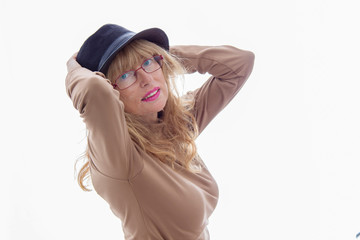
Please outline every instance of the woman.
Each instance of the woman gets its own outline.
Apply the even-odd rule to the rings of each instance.
[[[86,190],[83,181],[89,174],[95,191],[108,202],[113,213],[122,220],[125,239],[201,240],[210,238],[207,228],[207,222],[217,203],[218,197],[217,184],[198,155],[194,141],[212,119],[230,102],[249,76],[253,68],[254,55],[250,52],[241,50],[228,46],[213,47],[195,46],[174,46],[169,49],[168,38],[162,30],[155,28],[146,30],[136,34],[120,26],[109,24],[103,26],[85,41],[78,54],[68,61],[68,74],[66,80],[67,92],[84,121],[88,130],[88,160],[79,173],[79,184]],[[177,96],[173,80],[185,70],[189,72],[209,73],[213,76],[200,88],[181,97]]]

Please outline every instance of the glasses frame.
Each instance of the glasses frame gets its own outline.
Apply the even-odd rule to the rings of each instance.
[[[127,71],[123,73],[122,73],[116,78],[115,83],[112,83],[112,85],[114,89],[117,88],[120,90],[124,90],[130,87],[137,82],[136,72],[141,69],[145,72],[148,73],[152,73],[162,68],[163,63],[162,60],[164,59],[162,55],[155,55],[151,57],[144,60],[140,66],[139,68]],[[130,72],[134,72],[135,81],[128,86],[124,88],[120,88],[116,83],[121,76]],[[150,72],[146,71],[143,66],[143,64],[147,61],[151,59],[153,59],[159,64],[159,68],[156,69]],[[156,57],[159,57],[157,60]]]

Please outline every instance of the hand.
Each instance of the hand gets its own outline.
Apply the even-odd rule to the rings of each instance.
[[[76,57],[78,53],[77,51],[76,53],[72,55],[72,57],[68,60],[67,65],[67,69],[68,73],[69,73],[78,68],[81,68],[81,65],[76,61]]]

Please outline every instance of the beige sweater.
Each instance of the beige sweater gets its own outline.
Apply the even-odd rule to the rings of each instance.
[[[212,213],[218,201],[218,187],[205,165],[201,173],[195,174],[182,170],[180,165],[176,165],[176,172],[170,166],[152,158],[136,146],[130,138],[124,118],[124,105],[119,99],[119,94],[102,75],[80,67],[75,60],[69,60],[68,65],[69,72],[66,78],[66,90],[72,101],[74,106],[80,113],[89,131],[88,142],[90,153],[90,164],[92,183],[97,193],[108,202],[112,211],[122,221],[125,240],[203,240],[210,239],[207,227],[208,219]],[[174,54],[183,59],[190,72],[208,73],[213,76],[198,89],[188,94],[193,94],[195,101],[193,113],[196,119],[200,133],[213,118],[227,105],[240,89],[252,71],[254,59],[253,53],[228,46],[213,47],[197,46],[173,46],[170,51]]]

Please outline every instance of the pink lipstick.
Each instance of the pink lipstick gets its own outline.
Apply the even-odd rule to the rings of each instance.
[[[143,101],[147,102],[156,100],[159,97],[160,93],[160,89],[159,87],[155,87],[154,89],[145,94],[145,96],[143,97],[141,101]]]

